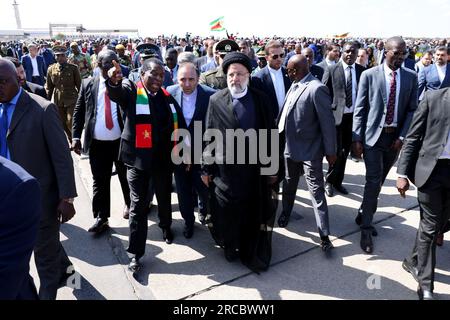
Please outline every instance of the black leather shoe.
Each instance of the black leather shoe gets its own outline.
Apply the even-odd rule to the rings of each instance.
[[[139,271],[141,267],[141,265],[139,259],[135,258],[132,258],[131,262],[129,263],[128,268],[130,271],[134,273]]]
[[[418,270],[411,262],[406,259],[404,259],[402,263],[402,265],[403,269],[412,275],[416,282],[420,282],[418,280]]]
[[[434,296],[432,292],[428,290],[424,290],[420,287],[418,287],[417,292],[420,301],[421,300],[435,300]]]
[[[236,260],[239,256],[238,252],[234,248],[230,249],[231,248],[225,248],[224,251],[226,260],[230,262],[232,262]]]
[[[321,242],[320,244],[322,251],[326,252],[334,248],[334,247],[328,236],[321,238]]]
[[[346,195],[350,194],[349,193],[346,188],[341,185],[339,186],[333,186],[335,190],[336,189],[339,193]]]
[[[290,215],[288,215],[283,212],[282,212],[278,220],[278,223],[279,227],[284,228],[288,225],[289,221]]]
[[[188,239],[192,238],[194,231],[194,226],[189,226],[185,225],[184,228],[183,234],[186,239]]]
[[[164,228],[162,229],[163,233],[163,238],[167,244],[171,244],[173,242],[173,238],[174,238],[173,234],[170,228]]]
[[[361,233],[361,237],[360,244],[361,248],[364,252],[369,254],[373,252],[373,245],[371,231],[363,230]]]
[[[332,197],[334,196],[334,192],[333,187],[331,183],[326,183],[325,186],[325,192],[328,197]]]
[[[109,223],[107,218],[105,219],[98,217],[97,217],[96,221],[93,226],[91,226],[88,230],[88,232],[95,233],[100,233],[107,229],[109,225]]]

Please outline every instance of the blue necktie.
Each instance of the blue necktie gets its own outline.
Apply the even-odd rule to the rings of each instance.
[[[5,103],[4,102],[3,107],[2,115],[0,123],[0,156],[7,158],[7,134],[9,125],[8,124],[8,116],[7,112],[10,105],[9,103]]]

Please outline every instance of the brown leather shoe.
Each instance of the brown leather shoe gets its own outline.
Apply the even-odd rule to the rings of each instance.
[[[125,206],[123,213],[123,218],[127,220],[129,219],[129,207]]]

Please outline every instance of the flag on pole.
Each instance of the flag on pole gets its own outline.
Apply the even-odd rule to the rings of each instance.
[[[223,31],[226,29],[223,26],[223,21],[224,17],[223,16],[215,20],[210,23],[210,30],[213,31]]]

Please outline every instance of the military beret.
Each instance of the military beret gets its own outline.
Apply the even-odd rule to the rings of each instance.
[[[228,69],[231,64],[238,63],[242,65],[251,73],[252,71],[251,61],[249,57],[243,53],[239,52],[231,52],[227,54],[226,54],[223,60],[222,65],[223,72],[226,74]]]
[[[216,51],[217,51],[222,54],[225,54],[236,51],[239,51],[239,45],[234,41],[229,39],[225,39],[218,42],[216,46]]]
[[[55,45],[52,49],[55,55],[64,54],[66,54],[67,48],[65,46],[59,45]]]

